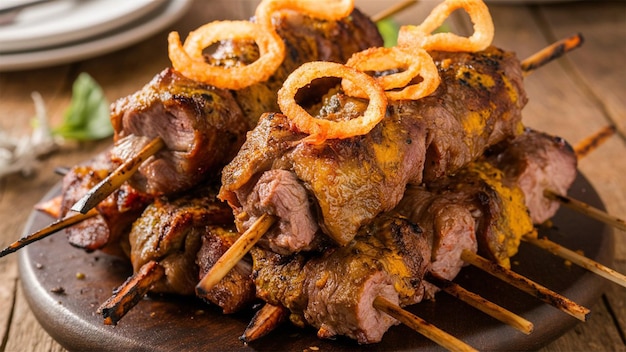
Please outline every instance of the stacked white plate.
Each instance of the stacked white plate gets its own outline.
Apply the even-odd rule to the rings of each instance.
[[[0,71],[8,71],[28,69],[66,63],[93,57],[131,45],[165,28],[181,17],[189,7],[191,0],[54,0],[21,10],[9,24],[0,25]],[[23,0],[12,0],[13,4]]]

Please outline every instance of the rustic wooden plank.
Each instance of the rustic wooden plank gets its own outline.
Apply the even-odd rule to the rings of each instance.
[[[566,6],[568,11],[564,11],[558,6],[545,6],[540,9],[540,14],[548,23],[555,22],[561,25],[549,28],[557,38],[572,33],[581,32],[586,40],[584,48],[570,58],[572,63],[572,70],[576,72],[590,89],[589,94],[594,95],[605,108],[607,122],[616,124],[622,133],[622,138],[626,138],[626,101],[622,93],[626,90],[626,67],[621,64],[626,53],[626,2],[620,1],[584,1]]]
[[[591,16],[583,24],[572,27],[583,28],[587,39],[583,47],[538,70],[528,77],[525,82],[530,101],[525,109],[525,124],[534,128],[564,137],[573,144],[608,124],[604,111],[604,103],[589,94],[590,87],[587,82],[578,78],[581,72],[572,70],[574,66],[584,71],[599,70],[598,66],[590,65],[579,58],[588,56],[588,52],[597,52],[606,42],[597,43],[597,38],[611,26],[617,28],[625,22],[613,15],[613,21]],[[568,24],[573,15],[568,11],[571,6],[516,7],[514,12],[509,5],[491,6],[496,29],[494,44],[517,52],[519,57],[524,58],[554,41],[576,33],[569,28],[559,27],[562,22]],[[542,350],[546,351],[597,350],[624,350],[624,345],[610,311],[617,310],[624,316],[623,306],[624,288],[613,284],[605,296],[605,300],[592,307],[592,317],[587,323],[581,324]],[[626,214],[625,189],[622,175],[626,172],[626,162],[624,158],[626,147],[621,138],[613,138],[598,150],[580,162],[580,169],[590,180],[608,206],[610,212],[618,216]],[[609,69],[605,81],[610,81],[617,95],[625,91],[621,74],[611,76]],[[616,255],[618,259],[624,258],[624,236],[616,230]],[[606,306],[605,301],[614,302],[610,308]],[[626,44],[626,37],[622,35],[619,40]],[[560,24],[552,30],[549,23]]]
[[[615,284],[610,284],[602,300],[592,307],[592,316],[588,322],[578,324],[577,326],[562,337],[544,348],[543,351],[553,351],[557,352],[578,350],[581,351],[626,351],[626,343],[623,339],[625,335],[626,327],[626,289]],[[626,272],[626,261],[616,261],[614,268],[621,272]]]
[[[15,305],[15,312],[8,342],[6,347],[6,351],[21,351],[44,352],[57,352],[66,350],[61,346],[49,335],[41,328],[35,317],[29,307],[25,299],[20,286]]]
[[[0,282],[3,282],[0,286],[0,341],[4,341],[8,339],[9,327],[13,312],[13,305],[16,293],[17,277],[17,266],[15,262],[15,258],[9,258],[0,262]]]
[[[626,289],[616,285],[611,285],[606,292],[606,301],[609,308],[615,321],[616,326],[620,333],[624,347],[626,348]],[[615,261],[614,268],[622,273],[626,273],[626,260],[622,259]]]
[[[622,63],[626,53],[626,2],[594,2],[584,1],[567,6],[567,12],[560,6],[546,6],[541,8],[538,14],[547,23],[560,23],[560,26],[550,26],[550,30],[556,38],[578,31],[585,37],[585,45],[570,56],[565,68],[575,84],[585,87],[584,92],[598,107],[597,117],[602,119],[606,125],[612,124],[617,126],[619,134],[602,147],[581,161],[581,170],[593,180],[594,186],[608,205],[609,212],[624,219],[626,215],[626,182],[623,176],[626,172],[626,102],[623,95],[626,90],[626,67]],[[626,232],[618,232],[616,236],[616,258],[626,260]],[[586,116],[580,116],[575,122],[579,125]]]

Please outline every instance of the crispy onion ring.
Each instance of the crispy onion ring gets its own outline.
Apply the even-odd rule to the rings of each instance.
[[[229,89],[241,89],[258,82],[267,80],[281,64],[284,56],[280,56],[282,40],[277,40],[273,35],[256,24],[246,21],[217,21],[206,24],[191,32],[182,46],[178,32],[171,32],[168,37],[168,53],[174,69],[189,78],[217,87]],[[240,39],[255,40],[259,49],[260,57],[252,64],[226,68],[206,63],[202,53],[203,49],[223,39]],[[284,53],[284,46],[281,51]]]
[[[354,7],[354,0],[328,0],[322,4],[312,1],[284,0],[264,0],[258,5],[255,13],[256,23],[245,21],[217,21],[206,24],[191,32],[182,45],[178,32],[171,32],[168,37],[168,54],[173,67],[183,75],[191,79],[205,83],[216,87],[237,90],[268,79],[282,63],[285,56],[285,44],[276,31],[271,21],[272,14],[277,11],[288,9],[302,12],[310,16],[327,20],[338,20],[347,16],[351,13]],[[205,61],[202,53],[204,49],[217,42],[226,39],[239,39],[254,40],[259,48],[260,57],[254,62],[250,64],[226,68],[209,64]]]
[[[400,72],[382,76],[376,78],[378,84],[382,86],[388,99],[395,100],[417,100],[434,92],[439,85],[440,79],[438,70],[432,58],[424,49],[416,48],[407,49],[400,47],[393,47],[389,48],[379,47],[369,49],[356,53],[347,61],[346,65],[363,72],[368,71],[382,71],[400,68],[405,70]],[[350,81],[342,80],[342,89],[349,95],[364,98],[365,94],[359,87]],[[423,80],[416,84],[408,85],[412,80],[419,76]],[[398,91],[391,91],[397,88],[404,88]]]
[[[291,121],[298,130],[310,134],[302,141],[306,143],[317,144],[323,143],[326,139],[343,139],[359,135],[367,134],[374,126],[384,118],[387,104],[387,100],[383,90],[372,77],[355,69],[337,63],[316,61],[303,64],[288,77],[278,92],[278,103],[282,111]],[[306,86],[315,79],[324,77],[337,77],[350,80],[361,88],[367,95],[369,99],[369,104],[363,116],[344,121],[333,121],[313,117],[294,101],[298,90]]]
[[[401,26],[398,37],[398,45],[403,46],[418,46],[430,51],[465,51],[472,52],[484,50],[491,44],[494,34],[494,27],[492,19],[488,9],[482,0],[447,0],[434,8],[430,15],[425,19],[423,23],[417,26]],[[447,17],[454,11],[461,8],[466,10],[473,24],[474,33],[469,37],[464,37],[451,33],[442,33],[430,34],[435,30],[441,26]]]
[[[267,28],[273,28],[271,21],[271,17],[273,13],[282,10],[292,10],[301,12],[315,18],[335,21],[347,17],[354,10],[354,0],[336,0],[314,1],[308,0],[304,1],[300,0],[263,0],[257,7],[255,13],[255,22]]]

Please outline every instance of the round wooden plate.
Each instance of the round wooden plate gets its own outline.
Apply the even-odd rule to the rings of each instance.
[[[317,347],[322,351],[371,350],[417,351],[442,349],[432,342],[402,325],[392,327],[378,344],[360,346],[348,339],[319,340],[313,329],[299,329],[287,324],[265,337],[247,346],[238,339],[253,314],[251,310],[228,316],[221,314],[219,310],[190,297],[151,297],[140,302],[115,326],[106,326],[96,310],[132,272],[128,262],[97,252],[89,254],[69,246],[63,234],[57,234],[22,249],[19,254],[20,273],[25,293],[34,314],[45,330],[64,347],[71,350],[144,351],[207,351],[211,350],[272,351],[278,350],[301,351]],[[479,350],[535,350],[554,340],[577,323],[576,319],[472,267],[465,267],[455,281],[465,287],[535,323],[535,331],[528,336],[443,293],[439,293],[435,302],[423,302],[408,309],[416,314]],[[607,281],[544,251],[523,242],[518,255],[514,257],[512,269],[589,308],[598,300]],[[613,258],[613,244],[612,231],[608,226],[566,209],[561,209],[554,219],[554,228],[541,230],[540,234],[573,250],[581,250],[588,257],[610,266]],[[574,197],[601,208],[603,204],[590,184],[580,175],[569,192]],[[33,211],[25,228],[26,235],[52,222],[52,218]],[[46,196],[47,200],[60,192],[57,186]]]

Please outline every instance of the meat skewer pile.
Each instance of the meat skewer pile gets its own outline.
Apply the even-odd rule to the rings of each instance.
[[[99,203],[114,187],[109,187],[112,179],[122,183],[127,177],[132,186],[138,190],[154,195],[174,194],[188,189],[207,177],[215,176],[224,164],[228,163],[243,142],[246,132],[254,126],[262,112],[278,110],[276,93],[284,80],[294,69],[306,62],[315,60],[345,62],[353,53],[369,47],[382,45],[382,39],[374,24],[356,9],[348,16],[335,21],[321,20],[295,11],[283,12],[273,18],[272,28],[289,53],[268,79],[236,90],[226,89],[195,81],[170,68],[164,70],[139,92],[119,100],[114,104],[111,119],[115,131],[114,140],[116,144],[128,138],[133,140],[125,150],[121,150],[116,159],[125,161],[137,153],[150,141],[161,138],[162,148],[153,148],[149,154],[156,153],[155,157],[143,162],[133,163],[134,170],[117,170],[76,203],[72,209],[83,213]],[[257,46],[248,40],[240,41],[230,40],[221,44],[211,56],[204,58],[217,67],[235,68],[258,61],[259,55]]]
[[[253,249],[255,288],[259,296],[275,307],[289,307],[292,321],[318,326],[320,338],[345,334],[362,343],[376,342],[396,320],[382,312],[389,309],[389,303],[402,306],[410,305],[432,296],[437,289],[424,279],[427,272],[437,278],[453,279],[463,264],[462,249],[486,254],[493,260],[506,265],[525,233],[533,231],[531,219],[521,226],[501,221],[514,213],[503,213],[497,207],[505,197],[485,179],[481,181],[490,191],[468,191],[483,195],[490,192],[496,201],[488,203],[484,209],[468,211],[469,204],[462,195],[468,179],[467,164],[482,156],[487,149],[521,134],[521,109],[525,102],[520,64],[509,54],[493,47],[475,54],[431,52],[439,67],[443,82],[436,93],[424,99],[391,102],[385,120],[366,136],[349,139],[329,140],[322,146],[295,143],[304,136],[281,114],[264,114],[238,156],[224,170],[221,196],[230,201],[239,229],[249,227],[251,216],[266,216],[269,203],[272,214],[281,216],[267,242]],[[125,297],[133,297],[131,305],[151,288],[157,292],[196,293],[223,307],[225,313],[238,308],[238,304],[220,303],[219,293],[211,299],[206,293],[216,288],[201,282],[193,289],[198,277],[213,278],[209,269],[226,248],[238,246],[237,235],[229,226],[230,217],[214,217],[210,207],[188,198],[163,205],[158,199],[150,205],[155,196],[180,194],[183,190],[195,187],[207,176],[204,171],[197,174],[183,172],[182,182],[172,187],[178,171],[165,172],[161,180],[145,175],[155,175],[154,170],[192,170],[200,165],[221,165],[231,159],[226,151],[195,158],[195,151],[176,161],[175,143],[165,141],[168,146],[161,156],[141,164],[132,184],[138,198],[147,195],[129,214],[146,209],[134,224],[125,253],[130,255],[137,277],[149,277],[148,281],[121,286],[143,288],[131,296],[121,290],[122,303],[111,308],[105,302],[102,311],[108,321],[114,323],[127,309]],[[254,91],[217,92],[167,69],[140,92],[118,103],[121,112],[113,115],[118,148],[109,160],[118,163],[146,145],[156,131],[143,122],[145,116],[158,116],[166,106],[166,117],[159,126],[167,128],[170,117],[189,116],[189,106],[177,104],[172,110],[161,93],[201,91],[200,100],[209,91],[218,98],[217,106],[231,112],[236,110],[237,96],[254,97]],[[361,114],[365,108],[362,101],[337,93],[329,95],[319,110],[322,118],[348,118]],[[186,217],[191,230],[179,229],[164,237],[156,236],[165,209]],[[448,235],[438,231],[434,214],[442,211],[459,222],[454,228],[469,230],[464,236]],[[332,193],[333,175],[349,175],[338,180],[348,180],[346,193],[357,195],[343,200]],[[424,184],[427,192],[454,194],[453,199],[429,200],[430,195],[413,194],[414,188],[405,189],[407,184]],[[218,134],[225,121],[204,127],[205,121],[192,116],[190,130]],[[332,297],[327,292],[339,292],[334,286],[324,286],[333,276],[356,278],[352,283],[341,286],[345,295]],[[286,198],[263,198],[263,188],[281,190],[301,200],[289,203]],[[348,301],[365,299],[362,311],[339,313]],[[94,249],[126,241],[118,235],[84,243],[105,243]],[[475,98],[469,113],[459,103],[452,93]],[[294,226],[309,233],[309,239],[301,240],[291,236]],[[371,310],[377,324],[361,321],[357,316]],[[274,280],[281,277],[307,284],[286,286]],[[415,213],[402,213],[403,217],[386,213],[404,206]],[[294,225],[302,213],[293,209],[304,209],[309,223]],[[363,202],[345,215],[341,214],[352,201]],[[254,122],[233,134],[232,142],[248,130]],[[202,155],[208,144],[201,142],[193,147]],[[502,233],[513,229],[514,237],[501,241]],[[456,173],[460,179],[438,180],[442,176]],[[368,301],[362,293],[369,289],[376,294]],[[367,163],[367,172],[358,173],[362,161]],[[510,198],[519,206],[524,194]],[[462,184],[460,189],[440,191],[455,184]],[[237,288],[222,286],[227,296]],[[208,230],[208,236],[197,235],[198,228]],[[539,209],[536,205],[522,205],[521,209]],[[563,194],[568,186],[551,189]],[[318,202],[312,206],[307,202],[310,195]],[[255,210],[259,199],[266,208]],[[228,121],[238,125],[239,117],[232,117]],[[122,190],[114,197],[123,197],[129,193]],[[314,224],[318,212],[322,214],[320,223]],[[233,280],[245,283],[245,274]],[[133,145],[126,150],[118,147],[125,143]],[[284,204],[289,204],[282,213],[276,209]],[[276,221],[272,216],[267,224],[268,229]],[[194,275],[193,266],[198,264],[201,270]],[[183,280],[181,285],[172,284],[171,280]],[[335,241],[318,236],[323,232]],[[227,103],[229,93],[236,104]],[[429,235],[423,233],[425,228],[433,229]],[[498,160],[505,159],[500,149]],[[420,198],[420,203],[405,203]],[[142,134],[149,138],[135,138]]]
[[[274,18],[277,33],[283,38],[289,55],[285,56],[283,63],[269,80],[238,90],[221,89],[188,79],[171,68],[164,69],[139,91],[114,103],[111,117],[115,132],[115,148],[99,162],[95,161],[98,170],[95,175],[107,175],[86,182],[83,190],[73,192],[72,198],[68,198],[62,214],[74,215],[69,210],[80,201],[87,209],[100,205],[106,196],[120,187],[127,178],[114,176],[122,172],[131,179],[130,184],[135,192],[145,193],[144,197],[164,195],[174,195],[194,186],[202,180],[215,177],[243,143],[246,132],[254,126],[262,112],[277,110],[276,92],[287,75],[304,62],[315,60],[345,62],[353,53],[369,47],[382,45],[382,39],[374,23],[356,9],[350,16],[336,21],[319,20],[297,12],[282,13]],[[258,55],[257,47],[249,41],[228,40],[221,43],[214,54],[206,58],[214,64],[228,67],[253,62]],[[119,171],[120,164],[133,157],[157,136],[165,143],[164,149],[145,163],[134,162]],[[84,245],[84,243],[71,241],[73,245],[90,250],[101,248],[106,243]],[[8,254],[33,241],[29,240],[16,244],[3,253]],[[66,227],[85,218],[80,216],[54,228]],[[32,240],[38,239],[55,232],[50,230]],[[109,198],[108,203],[116,203]]]
[[[319,255],[304,254],[281,256],[268,250],[256,249],[252,252],[257,293],[271,304],[285,306],[292,311],[290,318],[298,324],[303,320],[319,328],[318,336],[327,337],[337,334],[345,334],[362,343],[375,342],[394,321],[383,323],[371,304],[378,294],[403,306],[416,303],[427,297],[434,297],[433,287],[423,278],[426,272],[445,279],[453,279],[465,264],[461,258],[461,251],[477,252],[477,246],[498,243],[497,239],[483,235],[487,232],[498,231],[501,236],[514,235],[511,223],[503,224],[493,217],[516,215],[501,213],[502,201],[510,200],[505,183],[518,188],[524,179],[539,184],[550,182],[552,186],[569,188],[575,174],[576,164],[571,148],[545,135],[530,131],[519,137],[518,148],[528,153],[518,153],[514,144],[503,152],[509,155],[505,165],[510,172],[501,179],[501,170],[491,169],[496,175],[480,172],[473,175],[475,181],[468,177],[474,167],[451,178],[442,180],[428,189],[416,187],[408,189],[395,211],[400,214],[402,218],[395,218],[385,215],[376,219],[374,224],[363,229],[368,234],[359,234],[347,247],[339,247]],[[533,193],[541,190],[525,188],[521,198],[513,199],[520,211],[525,212],[524,199],[532,199]],[[531,203],[530,212],[536,214],[556,211],[545,203]],[[555,169],[541,170],[535,166],[550,161]],[[538,148],[529,153],[526,144],[531,139]],[[421,230],[415,233],[406,219],[412,220]],[[485,204],[481,200],[488,192],[494,200]],[[367,275],[348,272],[342,270],[367,270]],[[496,159],[504,160],[502,153],[497,153],[487,164]],[[320,299],[326,290],[335,294]],[[518,219],[526,216],[530,222],[529,214],[517,214]],[[330,312],[337,314],[339,318],[329,318]],[[356,283],[357,278],[371,282]],[[559,177],[563,171],[571,177]],[[380,275],[387,276],[387,280],[380,280]],[[376,281],[379,289],[371,288]],[[345,312],[351,306],[355,312]],[[370,309],[368,314],[359,309]],[[524,171],[521,178],[518,170]]]

